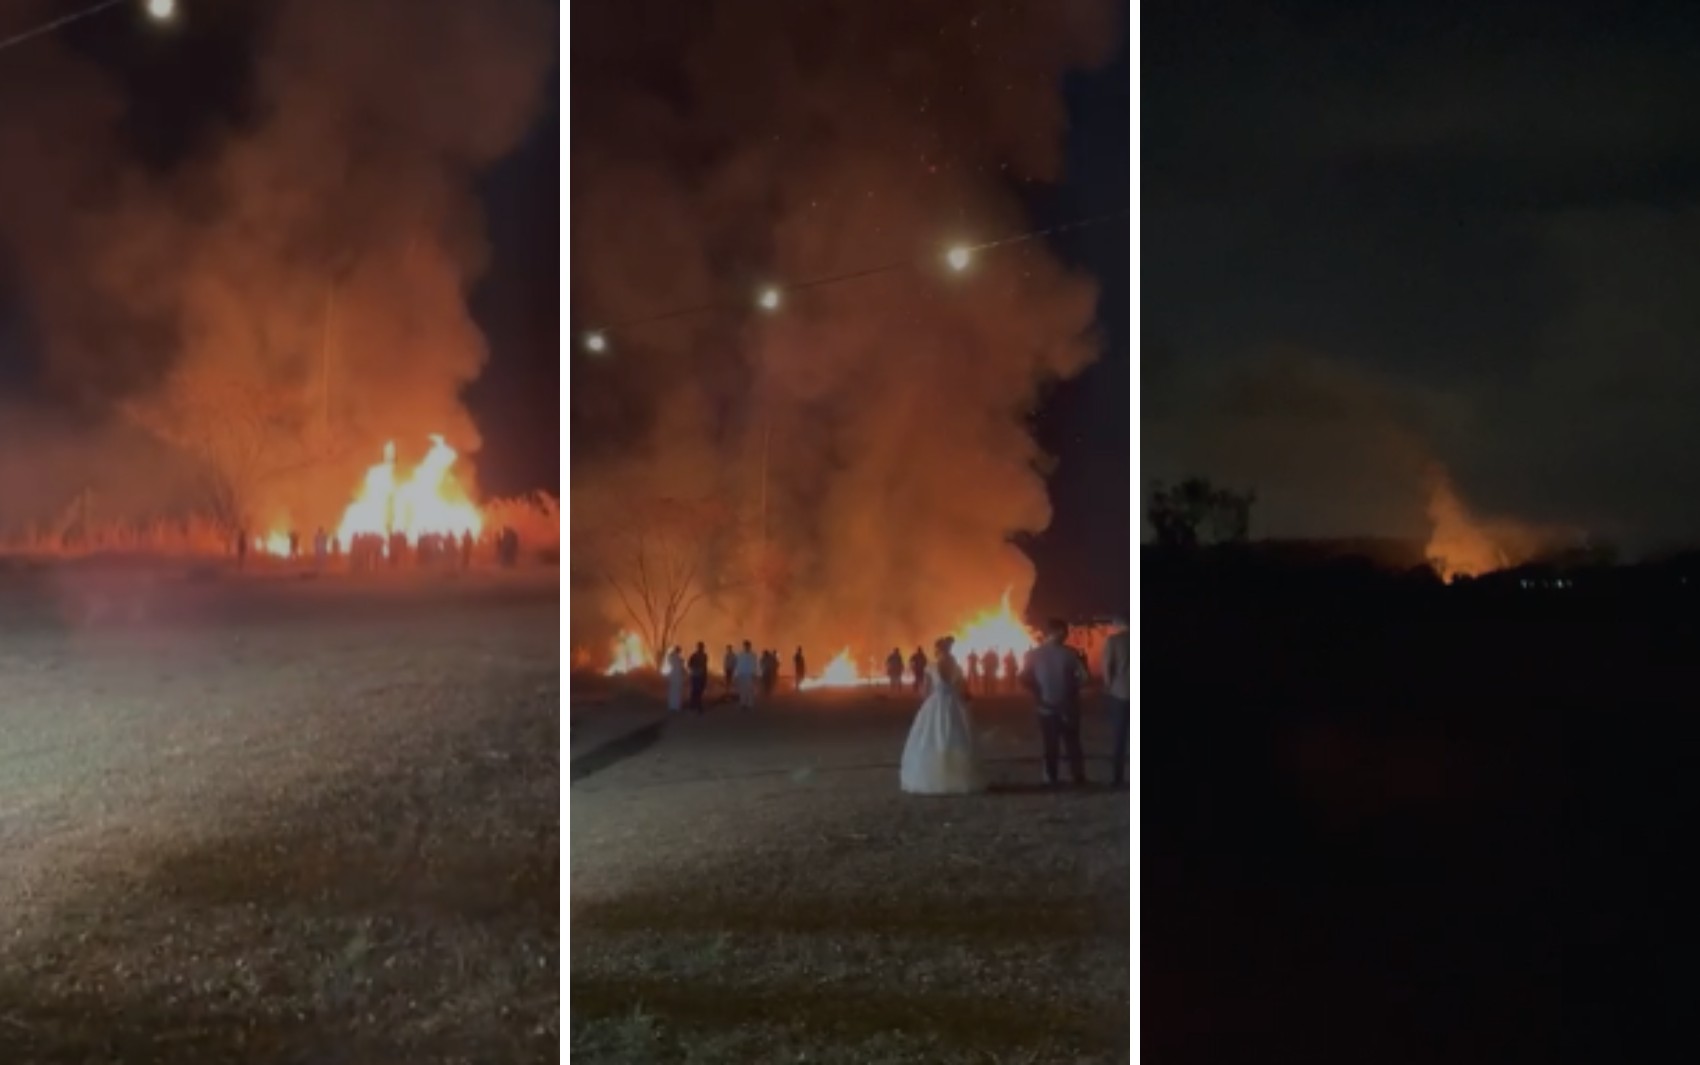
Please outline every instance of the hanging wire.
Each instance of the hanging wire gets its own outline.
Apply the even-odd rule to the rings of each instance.
[[[100,2],[0,40],[0,52],[51,32],[125,2],[127,0],[100,0]]]
[[[1130,209],[1118,211],[1054,225],[980,243],[953,245],[947,253],[953,268],[960,270],[978,253],[1085,228],[1128,217]],[[761,304],[771,310],[777,307],[782,294],[813,289],[858,280],[920,265],[933,260],[927,256],[912,256],[878,265],[827,275],[789,284],[763,286]],[[645,326],[676,319],[732,309],[744,310],[747,304],[718,301],[641,316],[584,331],[585,346],[595,354],[607,351],[610,336]]]

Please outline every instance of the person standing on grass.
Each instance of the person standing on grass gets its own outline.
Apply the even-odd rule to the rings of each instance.
[[[704,711],[703,697],[708,680],[709,666],[709,658],[702,642],[697,642],[695,650],[688,660],[690,694],[689,708],[701,715]]]
[[[668,693],[668,711],[676,714],[682,709],[685,678],[685,666],[680,647],[675,645],[669,653],[666,662]]]
[[[806,677],[806,663],[803,648],[798,645],[793,657],[795,685],[797,691],[801,691],[803,683]]]
[[[738,657],[732,645],[727,644],[723,660],[723,666],[726,694],[731,695],[734,690],[736,669],[738,661]]]
[[[757,655],[753,649],[751,641],[745,639],[742,652],[736,656],[734,674],[738,690],[740,706],[745,709],[755,709],[757,684],[760,668]]]
[[[1035,698],[1042,733],[1045,783],[1051,787],[1058,783],[1058,746],[1065,747],[1073,782],[1083,786],[1087,781],[1081,742],[1079,708],[1080,692],[1088,678],[1077,653],[1066,644],[1068,624],[1060,620],[1051,620],[1046,624],[1045,642],[1028,653],[1019,681]]]
[[[894,648],[886,661],[886,668],[892,694],[900,694],[902,689],[902,681],[904,662],[900,650]]]
[[[1112,621],[1112,632],[1105,644],[1103,654],[1104,698],[1111,722],[1114,738],[1112,758],[1112,783],[1117,786],[1123,782],[1129,763],[1130,691],[1130,634],[1125,620],[1117,616]]]

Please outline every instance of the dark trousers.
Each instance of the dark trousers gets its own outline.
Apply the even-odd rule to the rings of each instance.
[[[1130,701],[1106,695],[1105,700],[1112,726],[1114,738],[1112,760],[1112,781],[1118,785],[1123,781],[1129,762]]]
[[[1066,749],[1072,781],[1077,784],[1086,784],[1086,773],[1080,733],[1080,724],[1078,713],[1039,714],[1043,743],[1045,779],[1047,783],[1056,783],[1058,779],[1058,751],[1059,743]]]
[[[708,679],[707,674],[700,674],[694,673],[689,676],[690,689],[689,708],[701,714],[704,710],[703,699]]]

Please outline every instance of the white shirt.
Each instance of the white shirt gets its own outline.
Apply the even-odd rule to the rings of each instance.
[[[758,656],[752,651],[746,651],[737,655],[735,670],[735,678],[754,678],[759,674]]]
[[[1106,641],[1102,656],[1105,691],[1108,696],[1125,701],[1130,699],[1130,632],[1124,629],[1111,635]]]

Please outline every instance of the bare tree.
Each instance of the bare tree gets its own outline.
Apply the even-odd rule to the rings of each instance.
[[[580,544],[575,542],[574,559],[589,566],[597,579],[609,589],[634,629],[658,660],[668,652],[694,610],[705,598],[733,587],[726,571],[728,538],[735,524],[728,509],[717,501],[665,498],[620,504],[602,513],[602,520]]]
[[[307,459],[303,433],[303,405],[300,390],[274,384],[236,369],[206,364],[179,369],[158,392],[127,404],[125,414],[133,423],[199,462],[201,469],[199,483],[200,505],[210,517],[231,532],[251,520],[258,495],[266,483],[283,473],[301,467]]]
[[[1204,478],[1191,478],[1171,488],[1158,484],[1153,493],[1147,515],[1159,544],[1169,547],[1190,548],[1212,543],[1243,543],[1249,536],[1251,509],[1256,500],[1253,493],[1239,493],[1217,488]]]

